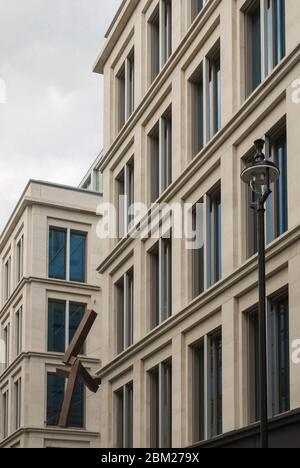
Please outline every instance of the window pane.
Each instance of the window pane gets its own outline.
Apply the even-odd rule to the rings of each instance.
[[[286,53],[285,29],[285,0],[274,0],[275,10],[274,12],[275,16],[275,66],[282,60]]]
[[[86,235],[84,234],[72,232],[70,242],[70,280],[72,281],[85,282],[86,258]]]
[[[220,333],[219,333],[210,337],[210,426],[211,424],[210,432],[211,437],[216,436],[222,433],[222,337]]]
[[[271,304],[270,318],[271,332],[271,374],[272,380],[271,384],[272,392],[272,415],[274,416],[290,410],[290,381],[289,348],[289,315],[288,298],[283,298]]]
[[[76,332],[85,313],[86,307],[87,306],[83,304],[71,303],[69,305],[69,342],[70,344]],[[84,347],[83,347],[80,353],[80,354],[84,354]]]
[[[53,278],[62,279],[66,279],[66,230],[52,229],[51,227],[49,234],[49,277]]]
[[[254,91],[261,82],[261,77],[262,73],[261,66],[261,21],[260,6],[260,2],[258,1],[255,8],[250,16],[250,24],[251,32],[249,40],[251,41],[248,46],[251,51],[250,59],[251,69],[251,80],[252,80],[250,92]]]
[[[76,386],[73,398],[72,400],[71,409],[68,427],[75,428],[80,428],[84,426],[84,388],[83,384],[79,382]]]
[[[57,426],[59,420],[60,412],[64,397],[65,387],[65,379],[53,373],[48,373],[47,378],[47,426]],[[78,383],[76,387],[72,403],[68,427],[83,427],[84,396],[83,384]]]
[[[49,301],[48,306],[48,352],[55,352],[64,353],[66,349],[65,344],[65,303],[57,301]]]
[[[288,228],[288,209],[287,186],[287,175],[286,142],[285,138],[278,141],[275,146],[275,160],[280,170],[280,176],[277,182],[276,193],[277,215],[277,235],[279,236],[286,232]]]
[[[160,421],[161,433],[160,448],[172,448],[172,367],[170,362],[161,364],[160,369],[160,387],[162,392],[160,396],[161,402],[161,408]]]
[[[65,380],[57,375],[50,372],[47,376],[47,426],[57,426],[58,424],[59,416],[64,397],[64,388]]]
[[[286,299],[279,302],[278,307],[278,345],[279,349],[278,353],[279,357],[279,412],[282,413],[290,410],[290,389],[289,354],[289,323],[288,304],[288,300]]]
[[[162,266],[161,277],[161,293],[162,299],[161,308],[161,320],[163,321],[167,319],[171,316],[172,305],[172,254],[171,241],[167,239],[162,239],[162,249],[161,253],[162,255],[161,262]]]

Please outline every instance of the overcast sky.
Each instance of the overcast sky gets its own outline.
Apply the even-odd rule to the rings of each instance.
[[[104,43],[104,35],[121,2],[120,0],[0,0],[0,231],[1,231],[29,179],[33,178],[68,184],[78,184],[89,166],[99,153],[102,143],[102,78],[92,72],[92,67]],[[6,104],[1,103],[1,79],[6,85]]]

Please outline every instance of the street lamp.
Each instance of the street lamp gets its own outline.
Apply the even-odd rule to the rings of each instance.
[[[257,229],[258,243],[259,288],[259,320],[260,366],[260,405],[261,429],[260,433],[261,441],[261,448],[268,448],[268,395],[267,372],[267,344],[266,311],[266,273],[265,250],[265,204],[271,192],[271,184],[276,182],[280,174],[278,167],[271,161],[266,159],[263,150],[265,143],[263,139],[255,141],[256,154],[248,163],[247,167],[242,171],[241,176],[242,181],[246,183],[256,195],[256,200],[252,207],[256,209],[258,230]]]

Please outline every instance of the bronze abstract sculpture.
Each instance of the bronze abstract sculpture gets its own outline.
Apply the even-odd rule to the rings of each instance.
[[[56,373],[68,380],[67,386],[61,410],[58,426],[62,428],[67,428],[71,409],[72,400],[78,381],[81,381],[92,392],[96,394],[101,383],[101,379],[90,375],[89,373],[84,367],[78,357],[84,343],[98,315],[92,310],[87,310],[83,317],[77,330],[64,356],[63,362],[67,367],[56,369]]]

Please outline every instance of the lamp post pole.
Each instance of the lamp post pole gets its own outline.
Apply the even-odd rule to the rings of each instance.
[[[259,391],[260,405],[260,444],[261,448],[269,448],[268,425],[268,386],[267,363],[267,323],[266,300],[266,268],[265,245],[265,204],[271,193],[271,184],[276,182],[280,175],[280,171],[274,162],[265,159],[263,152],[264,140],[255,140],[256,154],[241,173],[241,180],[246,183],[256,195],[256,201],[252,206],[256,209],[257,223],[258,257],[259,281],[259,361],[260,365],[259,369],[260,373]]]
[[[267,329],[266,324],[267,320],[266,311],[266,272],[265,249],[265,203],[267,196],[257,202],[258,237],[258,255],[259,277],[259,323],[260,363],[260,409],[261,427],[260,434],[261,448],[266,449],[268,448],[268,389],[267,368]]]

